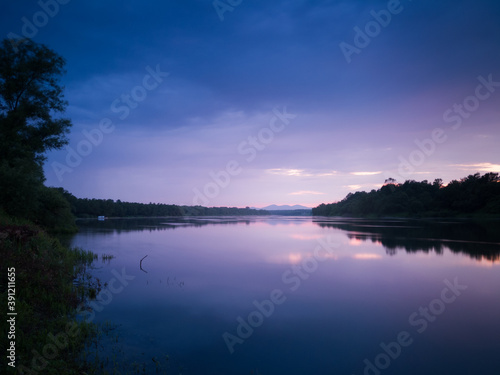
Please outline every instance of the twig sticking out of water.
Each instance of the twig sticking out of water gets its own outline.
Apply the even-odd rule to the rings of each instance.
[[[148,273],[148,272],[143,269],[142,266],[142,262],[148,255],[144,256],[140,261],[140,268],[143,272]]]

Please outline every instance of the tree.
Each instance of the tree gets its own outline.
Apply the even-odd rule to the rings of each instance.
[[[443,187],[443,183],[442,179],[438,178],[436,178],[433,183],[433,186],[437,188],[439,188]]]
[[[57,118],[56,115],[64,112],[68,103],[63,99],[63,88],[59,83],[59,79],[64,73],[64,59],[45,46],[36,44],[28,40],[15,48],[13,42],[7,39],[2,42],[0,50],[0,158],[9,160],[28,157],[40,163],[45,160],[44,153],[49,150],[62,148],[67,142],[66,136],[71,126],[70,119]]]
[[[63,88],[58,81],[64,72],[65,60],[46,46],[37,44],[29,40],[18,41],[6,39],[0,44],[0,207],[11,215],[27,217],[37,211],[38,198],[42,195],[44,177],[42,168],[46,152],[53,149],[61,149],[67,142],[67,134],[71,126],[69,119],[59,117],[65,110],[67,104],[63,96]]]
[[[394,184],[396,183],[396,179],[395,179],[391,177],[387,178],[384,182],[384,184]]]
[[[71,211],[71,207],[68,201],[58,188],[52,188],[41,186],[39,194],[37,208],[34,219],[36,223],[48,228],[53,231],[73,233],[77,230],[73,216]]]
[[[478,173],[459,180],[453,180],[445,187],[440,179],[435,179],[432,184],[426,180],[419,182],[410,179],[401,184],[396,184],[389,178],[379,190],[373,190],[369,193],[363,192],[350,193],[340,202],[329,204],[323,204],[313,209],[313,215],[324,215],[328,216],[345,215],[353,215],[357,216],[370,215],[381,216],[390,215],[413,216],[420,217],[425,216],[434,217],[438,216],[500,214],[500,178],[498,173],[488,173],[482,176]]]

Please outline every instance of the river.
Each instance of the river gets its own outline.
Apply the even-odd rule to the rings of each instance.
[[[124,359],[150,374],[157,370],[172,374],[343,374],[347,375],[414,374],[494,374],[500,366],[500,221],[479,222],[466,220],[385,220],[270,216],[266,217],[205,217],[146,219],[79,220],[80,232],[71,239],[71,244],[115,258],[97,262],[92,272],[105,287],[80,318],[98,323],[111,322],[112,328],[100,345],[100,359],[108,358],[108,369],[120,368]]]

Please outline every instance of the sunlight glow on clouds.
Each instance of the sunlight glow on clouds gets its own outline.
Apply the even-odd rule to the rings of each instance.
[[[323,195],[325,194],[321,192],[311,191],[299,191],[295,192],[289,193],[289,195]]]
[[[484,163],[479,163],[475,164],[455,164],[451,166],[459,167],[463,170],[478,172],[487,172],[500,173],[500,164]]]
[[[298,253],[293,253],[288,255],[289,262],[292,264],[297,264],[301,262],[303,258],[302,259],[302,254]]]
[[[377,175],[382,173],[381,171],[378,171],[374,172],[351,172],[352,175],[361,176],[368,176]]]
[[[282,175],[287,176],[310,177],[320,177],[333,176],[337,174],[337,172],[335,171],[323,172],[309,171],[301,169],[292,169],[277,168],[273,169],[268,169],[267,172],[271,174]]]

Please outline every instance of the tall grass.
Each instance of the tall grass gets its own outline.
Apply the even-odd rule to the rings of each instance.
[[[75,321],[75,308],[88,296],[73,286],[73,280],[84,275],[96,257],[92,252],[81,249],[70,249],[61,245],[57,239],[51,237],[34,225],[22,220],[14,220],[0,214],[0,269],[2,310],[6,310],[8,297],[7,288],[7,268],[15,267],[15,297],[16,327],[15,337],[17,369],[24,368],[26,373],[30,373],[28,369],[35,370],[37,374],[82,374],[86,369],[86,365],[78,361],[78,357],[85,344],[96,332],[96,325]],[[67,343],[57,350],[57,355],[44,356],[43,352],[47,345],[55,345],[49,338],[68,331],[68,324],[75,324],[75,331],[79,334],[72,336],[66,335]],[[6,337],[8,328],[4,319],[2,319],[2,337]],[[14,372],[10,366],[5,366],[6,370]],[[36,359],[37,353],[45,359]],[[36,371],[33,365],[38,365],[40,370]]]

